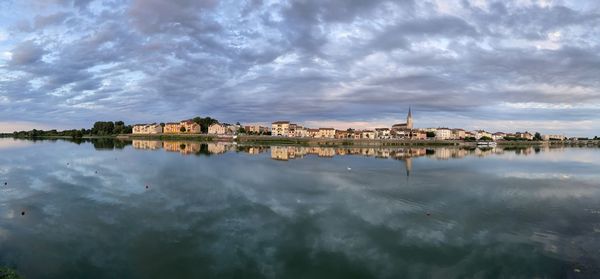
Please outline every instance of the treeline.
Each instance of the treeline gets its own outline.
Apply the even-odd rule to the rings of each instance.
[[[28,131],[14,131],[11,135],[16,138],[31,138],[54,137],[60,137],[81,138],[85,136],[108,136],[131,133],[132,129],[132,125],[127,125],[122,121],[118,121],[114,122],[110,121],[99,121],[94,123],[93,127],[90,129],[75,129],[59,131],[55,129],[51,130],[39,130],[35,129]]]
[[[33,138],[52,137],[58,137],[81,138],[85,136],[112,136],[122,134],[132,134],[133,125],[127,125],[122,121],[96,121],[90,129],[75,129],[59,131],[55,129],[51,130],[39,130],[35,129],[28,131],[17,131],[10,133],[0,134],[0,137]],[[199,124],[203,133],[207,133],[209,126],[219,122],[218,120],[210,117],[193,117],[191,120]],[[164,127],[164,122],[159,124]]]

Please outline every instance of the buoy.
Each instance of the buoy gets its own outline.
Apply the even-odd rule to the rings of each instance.
[[[432,215],[430,213],[426,213],[427,217],[428,216]]]
[[[24,210],[23,212],[22,210],[21,215],[24,216],[25,214]]]
[[[349,167],[347,167],[347,170],[350,171],[352,169]]]
[[[146,185],[145,188],[148,189],[149,187],[150,186]]]

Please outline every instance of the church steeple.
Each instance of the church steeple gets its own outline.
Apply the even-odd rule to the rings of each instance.
[[[412,115],[411,108],[409,105],[409,109],[407,117],[407,122],[406,120],[407,127],[408,129],[412,129],[413,127],[413,120]]]

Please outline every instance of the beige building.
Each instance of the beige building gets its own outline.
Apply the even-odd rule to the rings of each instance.
[[[361,133],[361,138],[364,139],[375,139],[376,133],[374,131],[370,130],[363,130]]]
[[[566,139],[567,138],[563,135],[543,135],[542,138],[545,141],[562,141]]]
[[[336,130],[335,132],[335,136],[333,136],[337,139],[346,139],[350,137],[351,135],[351,133],[347,131],[343,130]]]
[[[297,137],[307,137],[309,136],[308,129],[302,126],[296,126],[295,132],[294,136]]]
[[[451,130],[447,128],[437,128],[435,132],[435,138],[438,140],[447,140],[452,139],[452,130]]]
[[[503,140],[506,135],[505,133],[501,132],[497,132],[493,134],[492,133],[492,138],[494,141]]]
[[[272,123],[271,131],[271,135],[274,136],[288,136],[289,134],[290,122],[288,121],[277,121]]]
[[[531,133],[527,132],[524,133],[518,132],[516,134],[517,139],[518,138],[528,140],[533,140],[533,136],[534,137]]]
[[[335,138],[335,129],[333,128],[319,128],[318,131],[317,138]]]
[[[223,124],[219,123],[214,123],[208,127],[208,134],[218,135],[222,135],[231,134],[229,129],[228,128],[228,127]]]
[[[459,140],[460,140],[464,139],[466,135],[465,130],[461,129],[452,129],[452,139]]]
[[[248,125],[244,127],[247,133],[252,134],[266,134],[270,131],[269,127],[262,126],[258,125]]]
[[[376,136],[374,136],[378,139],[390,139],[391,137],[391,130],[388,128],[376,128],[375,130]]]
[[[475,138],[478,140],[484,137],[491,138],[492,138],[492,134],[489,132],[482,130],[479,130],[475,131]]]
[[[419,130],[413,130],[410,134],[410,139],[415,140],[423,140],[427,139],[427,134],[425,131]]]
[[[200,125],[191,120],[185,120],[178,123],[166,123],[164,129],[163,128],[163,133],[170,134],[180,134],[185,133],[190,134],[197,133],[201,133],[201,129]]]
[[[133,126],[132,131],[133,134],[159,134],[163,132],[163,127],[158,124],[154,123],[152,124],[137,124]]]

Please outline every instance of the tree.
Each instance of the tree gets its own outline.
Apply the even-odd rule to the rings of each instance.
[[[242,127],[238,128],[238,129],[237,133],[240,134],[245,134],[246,132],[246,130]]]
[[[183,126],[180,127],[180,132],[184,132],[182,133],[186,132],[186,128]]]
[[[202,133],[207,133],[208,131],[208,127],[213,124],[218,123],[219,123],[219,121],[210,117],[200,118],[202,117],[196,117],[192,119],[192,121],[200,125]]]
[[[484,136],[479,139],[481,141],[493,141],[493,140],[492,138],[487,136]]]
[[[432,131],[428,132],[427,131],[426,136],[429,138],[434,138],[436,135],[436,133]]]
[[[94,125],[92,129],[92,134],[101,136],[105,135],[109,135],[113,134],[115,127],[114,123],[111,121],[106,122],[102,121],[99,121],[94,123]]]
[[[542,140],[542,137],[540,133],[538,132],[536,132],[534,136],[534,140],[538,140],[538,141]]]

